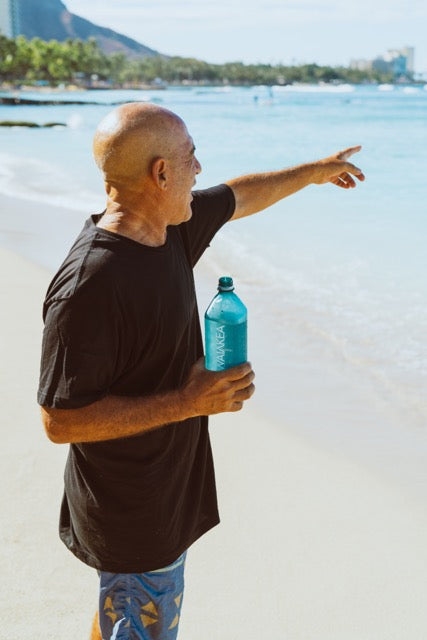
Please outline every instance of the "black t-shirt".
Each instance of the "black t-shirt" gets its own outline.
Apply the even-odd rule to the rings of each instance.
[[[232,190],[226,184],[193,193],[192,218],[181,225],[168,227],[166,243],[160,247],[148,247],[130,239],[96,227],[100,214],[88,220],[48,289],[43,312],[45,322],[38,401],[41,405],[65,409],[83,407],[108,395],[127,396],[149,395],[179,388],[184,382],[192,365],[203,353],[192,269],[217,231],[233,214],[235,203]],[[60,538],[79,559],[96,569],[113,572],[142,572],[161,568],[171,563],[200,536],[219,522],[213,464],[206,417],[202,416],[157,428],[142,435],[94,443],[71,444],[65,471],[65,488],[60,517]]]

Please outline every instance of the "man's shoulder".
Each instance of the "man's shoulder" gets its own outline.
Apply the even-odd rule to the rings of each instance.
[[[97,235],[95,231],[90,231],[85,227],[76,240],[50,283],[46,297],[46,303],[75,298],[76,296],[92,292],[95,293],[107,288],[111,290],[120,271],[118,267],[120,260],[116,253],[110,250],[97,241]]]
[[[208,206],[208,207],[217,200],[234,203],[234,193],[229,185],[223,183],[203,189],[201,189],[192,191],[193,199],[192,207],[194,208]]]

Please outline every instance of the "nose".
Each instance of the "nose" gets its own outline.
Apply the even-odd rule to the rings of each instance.
[[[202,169],[201,165],[198,159],[196,157],[194,158],[195,162],[195,169],[196,175],[201,173]]]

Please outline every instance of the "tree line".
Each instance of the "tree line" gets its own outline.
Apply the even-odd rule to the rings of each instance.
[[[40,83],[55,86],[62,84],[77,84],[88,86],[95,82],[103,81],[116,87],[158,83],[179,84],[191,84],[274,85],[278,84],[330,82],[362,83],[367,82],[393,82],[392,74],[375,71],[363,71],[342,67],[320,66],[316,64],[305,64],[294,66],[263,64],[244,64],[240,62],[213,64],[192,58],[157,56],[131,59],[122,53],[105,54],[93,38],[86,41],[69,39],[63,42],[43,40],[39,38],[28,40],[23,36],[8,38],[0,34],[0,79],[2,83],[35,85]]]

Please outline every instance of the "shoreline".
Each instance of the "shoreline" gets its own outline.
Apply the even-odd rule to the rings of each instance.
[[[213,416],[210,428],[216,468],[221,523],[189,549],[186,577],[186,591],[181,624],[180,637],[197,640],[202,633],[212,640],[239,637],[255,640],[267,633],[274,640],[285,637],[309,640],[338,640],[361,637],[365,640],[398,640],[424,637],[427,633],[427,617],[424,603],[427,518],[423,504],[412,501],[401,491],[335,452],[317,447],[285,423],[275,424],[250,401],[242,412]],[[40,306],[51,273],[4,248],[0,249],[0,322],[3,335],[1,385],[6,401],[0,418],[3,432],[7,436],[1,454],[1,480],[6,489],[2,505],[2,540],[5,551],[1,560],[3,600],[8,603],[8,640],[23,640],[30,626],[35,638],[72,640],[89,637],[90,624],[97,602],[97,574],[77,560],[65,548],[56,536],[66,447],[50,443],[44,435],[35,398],[42,327]],[[254,609],[264,613],[254,618]]]
[[[0,84],[0,92],[10,92],[11,94],[22,93],[38,93],[42,94],[57,93],[70,93],[90,91],[90,92],[105,91],[167,91],[168,89],[185,88],[189,89],[194,88],[246,88],[266,86],[273,88],[278,87],[318,86],[333,87],[337,87],[349,84],[356,87],[365,86],[380,87],[380,86],[403,87],[414,87],[423,88],[427,87],[427,81],[423,80],[402,82],[396,81],[392,81],[385,83],[364,81],[356,83],[343,80],[339,82],[327,82],[323,81],[313,82],[291,82],[283,84],[264,84],[260,85],[247,83],[228,83],[196,82],[168,83],[161,85],[142,84],[121,86],[81,86],[70,84],[71,85],[48,86],[16,85]]]

